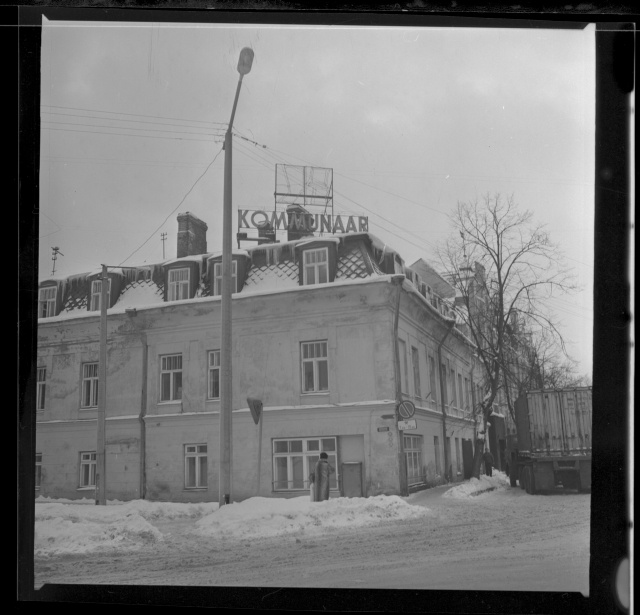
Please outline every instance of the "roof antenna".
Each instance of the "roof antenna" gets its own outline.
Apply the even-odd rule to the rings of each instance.
[[[52,247],[52,259],[53,263],[52,274],[50,275],[54,275],[55,273],[56,264],[57,256],[59,253],[62,257],[63,256],[65,255],[60,252],[59,247]]]

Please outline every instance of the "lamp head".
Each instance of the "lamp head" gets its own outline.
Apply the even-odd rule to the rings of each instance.
[[[246,47],[241,50],[238,64],[237,68],[238,72],[242,75],[249,73],[251,69],[254,56],[254,53],[252,49],[248,47]]]

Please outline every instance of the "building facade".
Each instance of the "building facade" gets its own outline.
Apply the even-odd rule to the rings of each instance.
[[[474,371],[473,346],[456,322],[454,310],[400,256],[369,233],[346,233],[257,246],[233,252],[234,293],[232,300],[233,343],[232,500],[241,500],[252,496],[291,497],[308,493],[308,475],[323,450],[336,470],[331,487],[331,497],[399,494],[467,476],[474,438],[473,408],[480,374]],[[152,266],[108,269],[105,485],[108,500],[217,501],[218,495],[220,382],[220,306],[221,254],[206,253],[206,224],[189,213],[179,216],[178,257]],[[94,497],[96,477],[101,271],[40,281],[38,312],[36,478],[38,495],[76,499]],[[401,399],[415,404],[415,429],[399,431],[395,407]],[[261,399],[263,406],[261,431],[253,421],[246,398]]]

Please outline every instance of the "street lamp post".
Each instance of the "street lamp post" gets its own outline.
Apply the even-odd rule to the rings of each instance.
[[[232,129],[243,76],[251,71],[254,54],[252,49],[246,47],[241,50],[237,69],[240,74],[229,124],[225,136],[223,223],[222,268],[221,313],[221,380],[220,403],[220,441],[219,452],[220,456],[219,481],[219,506],[230,503],[232,490],[232,325],[231,316],[232,274]]]

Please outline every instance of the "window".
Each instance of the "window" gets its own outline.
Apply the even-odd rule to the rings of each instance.
[[[36,410],[40,411],[44,410],[45,404],[46,380],[46,367],[37,367],[37,379],[36,402]]]
[[[321,438],[279,439],[273,441],[273,460],[274,490],[300,490],[309,488],[308,476],[313,470],[321,452],[326,452],[328,456],[328,462],[337,471],[330,475],[330,489],[337,489],[338,483],[337,449],[335,437]]]
[[[434,447],[435,457],[436,475],[441,475],[441,466],[440,451],[439,440],[438,436],[434,436]]]
[[[80,477],[79,484],[80,488],[96,487],[96,452],[80,452]]]
[[[222,263],[217,261],[214,265],[214,288],[213,292],[214,296],[220,296],[222,293]],[[232,293],[237,291],[237,261],[232,259]]]
[[[422,436],[408,436],[404,435],[404,446],[407,469],[407,476],[408,484],[410,485],[422,482]]]
[[[451,441],[450,437],[446,437],[445,441],[445,464],[448,456],[449,466],[448,465],[445,469],[445,473],[449,475],[451,474],[452,467],[451,446]],[[448,453],[447,457],[446,453]]]
[[[55,285],[39,289],[39,297],[38,318],[48,318],[56,315],[56,300],[57,288]]]
[[[185,445],[185,488],[207,488],[207,444],[194,444],[192,445]]]
[[[39,490],[41,486],[41,479],[42,473],[41,475],[42,463],[42,453],[36,453],[35,468],[35,490]]]
[[[176,354],[174,355],[161,356],[161,377],[160,382],[161,388],[160,397],[160,401],[169,401],[180,400],[182,396],[182,354]]]
[[[102,280],[93,280],[91,284],[91,292],[90,311],[101,311],[101,305]],[[110,306],[110,301],[111,281],[109,278],[107,286],[107,300],[106,304],[108,309]]]
[[[470,382],[468,378],[465,378],[465,408],[467,412],[471,412],[471,405]]]
[[[447,394],[448,386],[447,382],[448,378],[448,372],[446,364],[444,362],[441,364],[442,374],[442,388],[441,392],[442,402],[445,406],[448,404],[448,398]]]
[[[458,392],[459,408],[464,408],[463,383],[462,377],[459,373],[457,376],[458,388]]]
[[[181,269],[170,269],[168,272],[168,284],[169,286],[168,301],[174,301],[189,298],[189,268],[183,268]]]
[[[456,463],[457,473],[460,473],[462,468],[461,467],[461,461],[460,444],[460,440],[459,438],[455,438],[456,459]]]
[[[98,407],[98,368],[99,364],[96,362],[94,363],[83,363],[82,386],[82,394],[81,407],[86,408]]]
[[[437,404],[436,371],[435,364],[435,360],[432,356],[428,356],[429,370],[430,391],[431,395],[430,400],[435,405]]]
[[[418,349],[414,347],[411,348],[412,354],[412,361],[414,384],[414,395],[417,397],[421,397],[420,375],[419,366],[419,356]]]
[[[302,369],[303,393],[328,391],[328,366],[327,341],[317,341],[315,342],[304,342],[301,344],[302,360]]]
[[[456,383],[456,376],[454,368],[450,368],[449,375],[450,373],[450,381],[449,379],[451,390],[451,406],[457,406]]]
[[[401,391],[407,395],[409,390],[408,377],[407,352],[406,342],[400,339],[399,338],[398,343],[399,360],[400,364]]]
[[[220,350],[215,350],[213,351],[209,351],[208,356],[208,386],[207,399],[220,399]]]
[[[311,249],[303,251],[303,281],[304,285],[309,285],[321,283],[325,283],[329,281],[328,268],[328,248],[319,248],[311,250]]]

